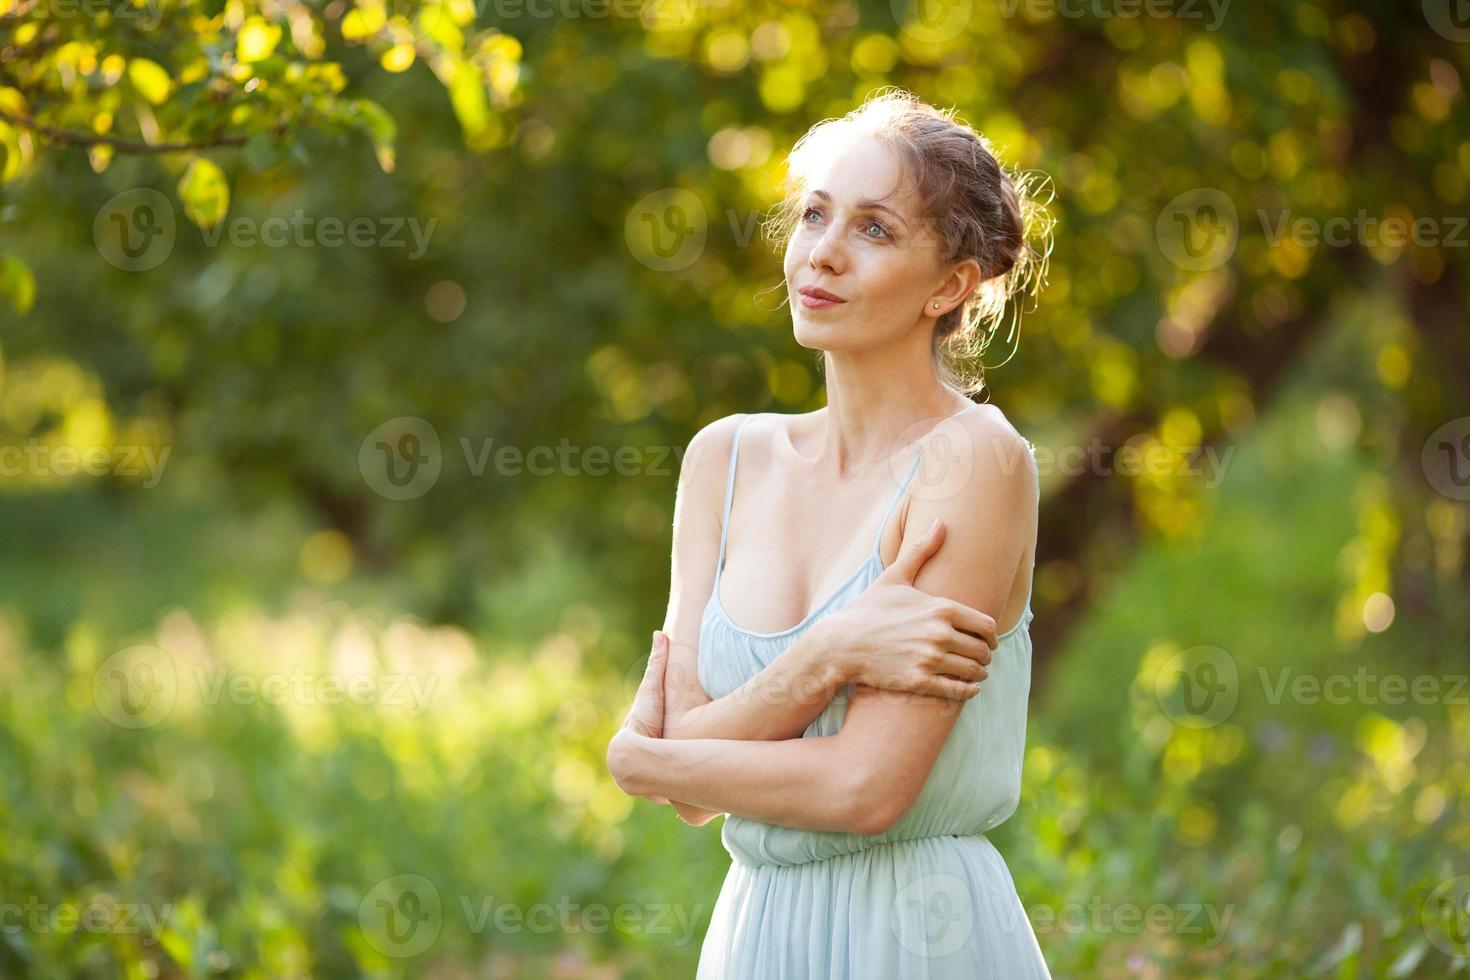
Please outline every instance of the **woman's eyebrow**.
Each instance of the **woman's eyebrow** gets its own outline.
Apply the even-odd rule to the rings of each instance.
[[[907,226],[907,222],[898,212],[876,200],[862,200],[857,203],[857,210],[878,210],[890,214],[901,223]],[[825,190],[818,189],[811,191],[811,195],[830,202],[831,197]]]

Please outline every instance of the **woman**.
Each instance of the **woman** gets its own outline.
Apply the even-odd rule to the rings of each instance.
[[[1026,245],[1027,231],[1047,231],[1044,213],[972,129],[902,91],[887,91],[842,118],[815,126],[791,152],[786,199],[770,229],[785,246],[784,266],[796,340],[823,353],[829,406],[807,415],[758,414],[725,418],[700,430],[688,449],[677,495],[670,608],[627,722],[609,745],[608,766],[625,791],[672,805],[696,826],[725,812],[722,838],[733,859],[702,948],[699,978],[913,977],[1018,980],[1050,976],[1007,868],[984,834],[1014,812],[1019,796],[1030,672],[1030,601],[1039,490],[1032,448],[993,406],[971,403],[959,366],[986,346],[1011,297],[1041,282],[1045,256]]]

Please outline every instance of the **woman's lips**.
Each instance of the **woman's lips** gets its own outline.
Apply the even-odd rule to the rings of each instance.
[[[826,308],[840,305],[846,301],[803,291],[801,295],[801,303],[805,308],[814,309]]]

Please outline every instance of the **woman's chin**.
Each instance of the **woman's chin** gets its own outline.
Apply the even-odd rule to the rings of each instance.
[[[835,321],[823,321],[805,317],[798,314],[793,320],[793,336],[797,343],[804,347],[825,350],[842,346],[841,340],[844,336],[843,326]]]

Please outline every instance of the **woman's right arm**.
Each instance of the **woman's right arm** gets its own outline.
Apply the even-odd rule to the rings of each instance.
[[[704,610],[712,595],[719,553],[725,486],[734,431],[744,416],[724,417],[700,430],[692,439],[682,460],[674,510],[670,598],[663,629],[671,643],[665,679],[664,738],[716,738],[771,740],[799,737],[848,680],[839,651],[834,649],[824,630],[810,630],[737,691],[712,701],[698,680],[699,636]]]
[[[664,686],[665,713],[663,735],[666,739],[726,738],[748,740],[782,740],[800,736],[846,682],[839,657],[826,645],[826,631],[810,630],[738,690],[712,701],[698,679],[699,638],[704,610],[713,592],[719,552],[726,481],[735,431],[745,417],[737,414],[706,425],[691,440],[681,461],[674,512],[670,596],[663,630],[670,643]],[[682,820],[700,827],[719,813],[670,799]]]
[[[682,462],[675,506],[670,599],[664,629],[670,642],[665,681],[664,738],[774,741],[800,737],[845,683],[931,694],[961,700],[975,695],[995,641],[994,619],[975,610],[966,621],[974,636],[943,628],[929,595],[911,587],[919,569],[943,542],[943,527],[937,527],[894,561],[875,585],[898,586],[864,594],[859,605],[881,600],[890,630],[906,631],[902,642],[883,647],[857,643],[839,627],[848,617],[824,618],[739,689],[712,701],[698,680],[698,641],[703,614],[714,587],[727,475],[734,431],[743,417],[734,415],[705,426],[691,441]],[[701,826],[716,813],[671,800],[685,821]]]

